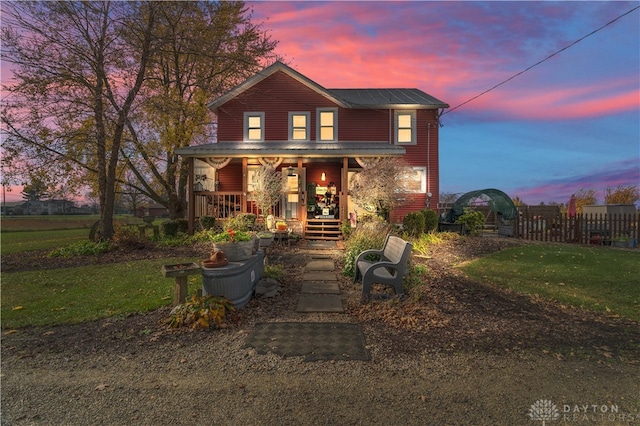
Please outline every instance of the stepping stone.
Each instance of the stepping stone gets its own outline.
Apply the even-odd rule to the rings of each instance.
[[[317,295],[301,294],[297,305],[296,312],[330,312],[343,313],[344,311],[342,304],[342,301],[339,295]]]
[[[337,275],[333,272],[312,271],[310,272],[305,272],[303,276],[303,281],[337,281]]]
[[[332,271],[335,269],[335,265],[333,261],[328,259],[315,259],[308,262],[306,266],[306,271]]]
[[[302,283],[301,293],[314,294],[340,294],[340,290],[337,281],[326,282],[312,281],[308,281]]]

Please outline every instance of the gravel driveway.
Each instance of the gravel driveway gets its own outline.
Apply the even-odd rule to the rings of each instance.
[[[432,270],[431,304],[390,306],[381,310],[357,304],[359,293],[346,278],[340,284],[347,310],[346,314],[299,314],[293,309],[299,289],[298,275],[305,257],[296,250],[273,254],[273,263],[284,262],[289,275],[278,298],[252,300],[242,311],[238,323],[226,329],[201,332],[168,330],[160,321],[168,316],[167,307],[151,313],[72,326],[24,329],[2,336],[2,425],[203,425],[514,425],[570,425],[640,425],[640,330],[637,324],[584,313],[471,282],[451,267],[453,263],[502,248],[498,243],[456,243],[441,249],[438,258],[423,260]],[[244,344],[255,323],[273,321],[359,322],[363,329],[372,361],[303,361],[302,357],[285,358],[272,354],[260,355]],[[419,319],[403,327],[391,313],[404,310],[405,316]]]

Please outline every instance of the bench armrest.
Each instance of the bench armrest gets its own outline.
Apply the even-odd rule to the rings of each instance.
[[[362,252],[358,255],[355,261],[356,265],[358,261],[364,260],[364,258],[368,255],[376,255],[380,257],[381,260],[383,255],[383,250],[381,250],[369,249]]]

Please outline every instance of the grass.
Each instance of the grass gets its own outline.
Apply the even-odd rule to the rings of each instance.
[[[50,250],[88,239],[91,226],[100,219],[98,215],[83,215],[73,216],[67,215],[55,216],[2,216],[2,231],[0,235],[0,252],[4,254],[36,250]],[[116,222],[122,224],[142,224],[141,219],[131,216],[117,215]]]
[[[462,266],[460,268],[472,278],[482,282],[494,284],[520,292],[535,295],[585,309],[604,312],[640,322],[640,275],[637,270],[640,263],[640,252],[634,251],[618,250],[606,247],[592,247],[552,244],[547,245],[526,245],[501,251]]]
[[[173,296],[174,280],[170,278],[164,278],[160,271],[163,264],[191,262],[199,259],[177,258],[166,258],[109,265],[89,266],[41,271],[14,272],[2,274],[2,291],[1,312],[3,329],[13,329],[28,326],[49,326],[59,324],[79,323],[103,318],[150,311],[171,304]],[[201,287],[201,276],[189,277],[189,294]]]
[[[88,241],[89,229],[63,229],[59,230],[10,232],[2,233],[0,238],[1,240],[1,254],[13,253],[36,250],[51,250],[62,246],[66,246],[79,241]]]

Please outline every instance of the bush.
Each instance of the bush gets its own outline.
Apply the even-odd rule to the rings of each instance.
[[[255,214],[249,213],[241,213],[227,220],[225,225],[225,229],[233,229],[239,231],[248,231],[253,230],[257,218]]]
[[[193,330],[198,329],[206,329],[211,327],[218,328],[222,327],[226,325],[229,314],[235,311],[233,305],[226,299],[214,296],[198,296],[197,291],[193,296],[184,303],[177,306],[173,309],[167,321],[168,325],[175,328],[184,327],[188,327]]]
[[[349,239],[345,241],[344,261],[343,274],[347,276],[354,276],[355,271],[354,266],[355,259],[362,251],[370,249],[381,249],[387,236],[394,228],[384,221],[374,220],[361,223],[353,230]]]
[[[408,235],[413,237],[417,237],[424,232],[425,228],[425,217],[421,211],[417,211],[408,213],[403,219],[403,226],[404,230]]]
[[[180,228],[180,223],[176,220],[168,220],[170,221],[166,221],[161,224],[162,232],[165,236],[173,237],[177,236],[178,232]]]
[[[181,233],[188,233],[189,229],[188,224],[188,219],[177,219],[176,221],[178,224],[178,232]]]
[[[429,209],[425,209],[420,212],[423,214],[425,220],[424,233],[430,233],[436,230],[438,223],[438,214],[434,211]]]
[[[464,213],[456,221],[456,223],[461,223],[465,224],[465,228],[470,234],[477,235],[481,230],[485,222],[485,218],[482,212],[468,208],[464,208]]]
[[[199,222],[202,230],[207,230],[214,229],[216,224],[216,218],[213,216],[203,216],[199,218]]]

